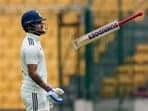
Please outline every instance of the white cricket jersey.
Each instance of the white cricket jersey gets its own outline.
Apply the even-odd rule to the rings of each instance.
[[[27,64],[37,64],[37,74],[39,74],[39,75],[42,79],[43,80],[46,82],[47,82],[47,72],[45,58],[43,50],[40,44],[39,38],[40,37],[31,33],[27,33],[26,36],[23,41],[21,48],[21,61],[23,77],[22,88],[24,90],[34,91],[37,92],[44,91],[43,89],[32,80],[28,73]]]

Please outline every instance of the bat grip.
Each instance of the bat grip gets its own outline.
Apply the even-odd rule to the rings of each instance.
[[[142,12],[138,12],[138,13],[132,15],[122,20],[118,21],[119,26],[120,26],[130,21],[131,20],[132,20],[139,16],[142,16],[143,13]]]

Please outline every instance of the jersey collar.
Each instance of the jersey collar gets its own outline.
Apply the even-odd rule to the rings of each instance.
[[[27,37],[29,37],[37,41],[39,41],[40,36],[30,33],[27,33]]]

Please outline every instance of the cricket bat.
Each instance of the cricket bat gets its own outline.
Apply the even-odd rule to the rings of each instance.
[[[115,31],[120,29],[120,25],[121,27],[124,23],[125,24],[130,21],[138,17],[138,16],[142,16],[143,14],[142,12],[138,12],[130,16],[127,16],[129,17],[123,19],[123,20],[118,21],[116,20],[108,24],[96,29],[95,30],[88,33],[72,41],[73,46],[76,50],[77,49],[90,43],[98,39],[100,39],[100,38],[105,36]]]

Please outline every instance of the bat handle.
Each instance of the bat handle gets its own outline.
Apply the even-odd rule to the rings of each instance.
[[[144,14],[141,12],[137,12],[139,13],[136,13],[120,21],[118,21],[119,26],[120,26],[130,21],[131,20],[132,20],[139,16],[142,16]]]

